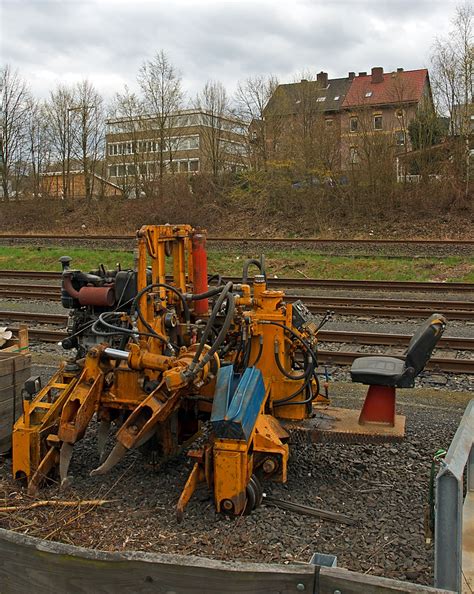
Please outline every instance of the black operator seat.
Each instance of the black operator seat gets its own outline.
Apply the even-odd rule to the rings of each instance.
[[[446,319],[440,314],[434,314],[420,326],[411,339],[407,349],[405,360],[392,357],[376,356],[360,357],[355,360],[351,368],[351,381],[365,384],[403,388],[410,388],[414,386],[414,379],[424,368],[443,333],[446,326]]]

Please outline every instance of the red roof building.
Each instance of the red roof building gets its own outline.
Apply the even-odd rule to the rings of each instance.
[[[391,105],[401,103],[418,103],[429,89],[428,69],[405,71],[400,68],[393,72],[384,73],[383,68],[379,67],[373,67],[371,74],[361,73],[353,79],[342,105],[343,108],[351,108],[363,105],[378,106]]]

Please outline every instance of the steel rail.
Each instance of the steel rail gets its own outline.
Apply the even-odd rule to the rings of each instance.
[[[284,300],[291,303],[298,300],[302,300],[309,306],[316,306],[322,304],[329,307],[333,305],[350,306],[360,305],[363,306],[386,306],[390,308],[400,307],[401,308],[414,307],[412,308],[422,307],[428,309],[451,309],[462,310],[464,309],[474,311],[474,302],[463,300],[450,300],[442,301],[420,300],[400,298],[399,299],[385,298],[349,297],[309,295],[294,295],[286,294]],[[20,284],[18,285],[0,283],[0,295],[9,296],[28,297],[28,295],[40,296],[42,295],[55,297],[60,297],[60,286]]]
[[[472,302],[452,301],[433,302],[429,301],[410,301],[383,299],[378,300],[372,299],[356,298],[350,299],[344,298],[301,296],[295,296],[287,295],[285,300],[291,303],[301,298],[311,313],[323,313],[330,310],[337,314],[354,316],[369,315],[376,317],[426,317],[435,311],[447,315],[450,320],[472,320],[474,316],[474,307]],[[23,290],[0,289],[0,298],[47,301],[60,301],[60,288],[52,288],[46,285],[44,290],[30,290],[26,285]]]
[[[404,245],[408,244],[431,245],[474,245],[474,240],[438,239],[348,239],[324,238],[318,237],[314,238],[262,237],[235,237],[209,236],[206,241],[215,242],[242,243],[315,243],[346,244],[369,244],[379,245],[393,244]],[[113,240],[136,240],[136,234],[108,235],[98,234],[94,235],[46,234],[8,234],[4,233],[0,235],[0,240],[5,239],[35,239],[58,240],[102,241]]]
[[[386,334],[370,332],[336,331],[326,330],[321,330],[318,334],[319,341],[327,343],[348,343],[360,345],[377,345],[399,347],[406,347],[411,339],[411,335],[393,334]],[[66,324],[68,316],[61,314],[47,314],[32,312],[0,311],[0,320],[13,321],[22,321],[46,324]],[[474,350],[474,338],[464,337],[457,337],[443,336],[439,342],[439,348],[455,350],[465,350],[470,351]],[[49,330],[39,329],[40,334],[46,335]],[[29,332],[34,332],[37,330],[33,329]],[[65,336],[65,334],[61,334],[57,336]]]
[[[367,280],[329,279],[305,278],[283,278],[268,278],[267,283],[269,287],[296,288],[324,288],[370,290],[409,291],[421,291],[474,292],[474,283],[427,281],[389,281]],[[61,280],[61,272],[50,271],[4,270],[0,270],[0,278],[16,278]],[[226,276],[222,277],[224,281],[241,282],[240,277]]]
[[[451,357],[432,357],[425,368],[441,372],[464,373],[474,373],[474,359],[458,359]],[[355,359],[366,354],[354,352],[336,351],[318,350],[318,361],[323,364],[351,365]],[[68,335],[63,331],[45,329],[32,329],[28,331],[30,337],[44,342],[59,342],[64,339]]]
[[[428,369],[441,372],[464,373],[474,373],[474,359],[460,359],[444,357],[432,357],[428,362],[425,368]],[[361,353],[339,351],[329,352],[331,351],[318,350],[318,361],[321,363],[345,365],[351,365],[355,358],[368,355]],[[381,356],[385,355],[390,356],[387,354],[379,354]]]

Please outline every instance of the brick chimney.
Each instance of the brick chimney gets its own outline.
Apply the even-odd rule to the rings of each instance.
[[[355,72],[352,72],[352,71],[348,73],[348,76],[349,80],[353,80],[355,77]]]
[[[371,70],[371,82],[374,83],[382,83],[384,79],[383,74],[383,68],[381,67],[373,67]]]
[[[367,74],[367,72],[363,71],[361,72],[359,72],[358,76],[360,77],[368,75]]]
[[[328,85],[328,73],[322,71],[317,74],[317,82],[320,83],[320,84],[322,88],[326,88]]]
[[[397,70],[398,73],[403,72],[404,69],[402,67],[398,67]]]

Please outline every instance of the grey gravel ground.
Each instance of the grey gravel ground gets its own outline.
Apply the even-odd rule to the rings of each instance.
[[[266,492],[276,497],[344,513],[358,520],[354,527],[301,516],[265,504],[249,516],[232,519],[215,514],[209,494],[205,488],[197,492],[186,511],[184,522],[177,525],[174,507],[191,466],[182,454],[156,471],[144,465],[140,453],[131,453],[106,477],[89,477],[89,471],[97,465],[94,423],[83,441],[76,446],[71,469],[74,479],[68,498],[109,498],[113,500],[109,505],[92,509],[81,515],[76,512],[47,508],[24,513],[19,517],[0,516],[0,526],[24,531],[29,534],[105,550],[129,549],[199,555],[212,558],[271,562],[308,561],[314,551],[338,555],[338,566],[364,572],[428,584],[432,583],[433,550],[425,544],[423,517],[428,495],[428,485],[431,457],[438,448],[448,446],[470,395],[466,393],[421,389],[405,390],[399,398],[400,408],[408,418],[406,440],[401,444],[366,445],[322,444],[311,446],[293,444],[287,485],[266,484]],[[333,388],[334,404],[352,407],[360,405],[363,386],[341,383]],[[8,501],[24,501],[25,496],[9,476],[10,461],[6,459],[0,467],[0,494]],[[56,487],[42,491],[41,497],[57,497]]]
[[[46,508],[11,516],[0,516],[0,526],[79,545],[108,550],[129,549],[201,555],[212,558],[271,562],[308,561],[314,551],[336,554],[340,566],[367,573],[431,584],[433,577],[433,550],[425,544],[423,522],[432,454],[440,447],[448,447],[468,400],[474,395],[474,376],[427,373],[420,376],[416,390],[399,390],[398,402],[401,412],[407,415],[407,436],[402,444],[368,445],[318,444],[313,446],[293,445],[287,485],[267,484],[266,491],[273,496],[348,514],[359,521],[352,527],[301,516],[265,504],[248,517],[231,519],[215,514],[211,498],[205,489],[199,491],[188,506],[183,525],[176,524],[174,507],[191,467],[184,454],[165,464],[158,471],[144,465],[140,453],[130,453],[108,476],[91,478],[88,472],[97,465],[94,422],[83,441],[76,446],[71,469],[75,479],[67,497],[88,499],[98,497],[114,499],[109,505],[88,510],[84,513]],[[336,316],[325,328],[336,330],[412,333],[421,321]],[[359,408],[366,387],[348,383],[348,368],[330,368],[333,404]],[[36,370],[47,379],[63,352],[57,345],[33,343],[32,349]],[[0,500],[22,502],[29,499],[10,477],[10,460],[3,460],[0,464]],[[0,308],[65,314],[59,303],[3,300]],[[446,334],[452,336],[472,336],[473,324],[464,322],[449,322]],[[40,496],[45,498],[58,496],[56,488],[48,488]],[[356,347],[359,352],[372,352],[373,347]]]

